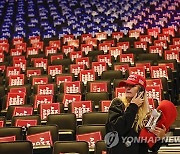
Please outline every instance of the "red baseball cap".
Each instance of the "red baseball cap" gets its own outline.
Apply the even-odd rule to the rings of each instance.
[[[131,74],[133,75],[130,75],[126,81],[121,81],[119,84],[120,87],[126,86],[127,84],[132,85],[140,85],[144,87],[145,89],[146,87],[146,80],[143,76],[135,74]]]

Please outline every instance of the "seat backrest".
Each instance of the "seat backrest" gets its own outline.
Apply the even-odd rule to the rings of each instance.
[[[1,128],[0,129],[0,137],[1,137],[16,136],[16,140],[22,140],[23,138],[22,128],[20,127],[3,127]]]
[[[88,113],[84,113],[82,116],[82,124],[84,125],[99,124],[105,124],[107,120],[108,114],[107,112],[86,112]]]
[[[15,141],[13,142],[4,142],[0,143],[0,153],[3,154],[33,154],[33,150],[32,143],[29,141]]]
[[[95,132],[96,132],[100,131],[102,136],[102,138],[103,140],[106,133],[105,126],[106,125],[78,125],[76,131],[77,131],[77,135],[82,134],[90,133]]]
[[[58,154],[62,152],[63,153],[75,153],[84,154],[88,154],[89,152],[89,150],[88,143],[84,141],[57,141],[59,142],[55,142],[53,149],[53,154]]]
[[[102,140],[101,141],[97,141],[95,144],[95,150],[94,154],[103,154],[101,153],[107,150],[105,142]]]
[[[54,115],[56,114],[53,115],[49,115],[47,118],[47,123],[48,125],[55,124],[58,126],[58,129],[71,129],[75,131],[76,129],[76,117],[74,113],[60,113],[62,114],[58,114]]]

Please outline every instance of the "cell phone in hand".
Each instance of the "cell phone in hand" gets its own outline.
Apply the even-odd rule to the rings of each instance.
[[[142,96],[140,97],[143,98],[144,96],[145,89],[141,86],[140,85],[138,92],[137,93],[137,97],[143,92]]]

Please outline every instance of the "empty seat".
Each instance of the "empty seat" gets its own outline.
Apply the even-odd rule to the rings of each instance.
[[[84,141],[59,141],[55,142],[53,149],[53,154],[68,153],[73,153],[84,154],[88,154],[89,152],[89,150],[88,143]]]
[[[95,144],[95,150],[94,154],[103,154],[104,151],[105,153],[107,149],[106,146],[105,142],[102,140],[101,141],[97,141]]]
[[[33,154],[33,150],[32,143],[29,141],[15,141],[11,142],[4,142],[0,143],[0,154]]]

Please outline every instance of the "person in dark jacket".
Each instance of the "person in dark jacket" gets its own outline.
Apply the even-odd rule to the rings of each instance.
[[[139,133],[142,128],[144,128],[148,116],[149,110],[149,105],[145,89],[146,87],[146,82],[145,78],[139,75],[130,75],[126,81],[120,82],[119,86],[125,86],[125,95],[121,98],[114,98],[111,103],[109,110],[108,120],[106,124],[106,131],[107,133],[105,137],[105,141],[107,146],[107,153],[110,154],[148,154],[148,150],[154,151],[158,151],[161,145],[161,141],[156,142],[152,148],[151,149],[147,146],[149,145],[143,141],[141,143],[138,139]],[[161,139],[165,136],[166,129],[163,125],[162,128],[156,127],[153,132],[155,135]]]

